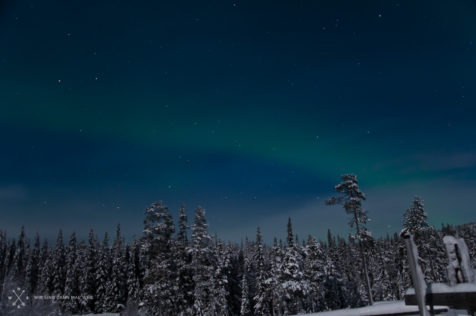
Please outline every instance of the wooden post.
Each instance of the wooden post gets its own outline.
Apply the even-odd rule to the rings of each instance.
[[[418,263],[418,251],[413,239],[413,237],[406,228],[401,232],[400,236],[405,239],[406,246],[409,262],[409,266],[413,283],[415,290],[415,294],[419,308],[420,316],[431,316],[426,307],[426,297],[427,285],[424,278],[421,268]]]
[[[468,248],[465,242],[462,238],[456,238],[452,236],[444,236],[443,240],[446,248],[449,263],[447,268],[449,283],[453,286],[459,283],[475,283],[475,277],[474,272],[471,266]]]
[[[471,266],[468,248],[463,238],[456,238],[452,236],[444,236],[443,240],[445,245],[449,262],[447,269],[449,282],[451,286],[455,286],[457,284],[468,283],[472,284],[476,283],[475,280],[475,274]],[[474,315],[474,306],[472,307],[468,306],[467,309],[469,315]]]

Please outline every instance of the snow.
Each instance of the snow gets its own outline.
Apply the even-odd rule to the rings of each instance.
[[[117,313],[104,313],[100,314],[82,314],[82,316],[118,316],[121,314]]]
[[[309,314],[304,314],[307,316],[363,316],[392,315],[400,315],[404,313],[414,313],[418,314],[418,306],[409,306],[405,305],[404,301],[395,301],[391,302],[377,302],[373,305],[359,308],[349,309],[344,309],[324,312]],[[443,312],[448,311],[448,307],[440,306],[434,306],[434,310],[438,312]]]
[[[463,283],[457,284],[454,286],[450,286],[446,284],[442,283],[434,283],[432,284],[431,285],[431,293],[439,294],[440,293],[459,293],[476,292],[476,284],[470,283]],[[413,288],[411,288],[407,290],[406,295],[414,295],[415,292]]]

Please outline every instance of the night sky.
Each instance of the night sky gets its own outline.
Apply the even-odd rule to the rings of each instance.
[[[0,228],[16,235],[23,223],[30,237],[35,232],[52,239],[59,228],[85,236],[90,229],[113,232],[119,222],[126,236],[141,235],[144,208],[155,200],[163,200],[177,218],[179,204],[185,203],[190,221],[197,204],[206,208],[211,232],[235,242],[247,235],[254,239],[256,226],[260,225],[267,241],[284,235],[288,216],[292,217],[297,235],[325,237],[328,228],[339,234],[348,233],[347,216],[341,207],[324,206],[343,173],[356,173],[367,200],[364,205],[373,221],[369,226],[376,236],[401,230],[401,216],[416,194],[424,200],[430,223],[439,227],[442,222],[457,224],[476,220],[476,0],[392,1],[306,1],[224,0],[202,1],[44,0],[40,1],[6,0],[0,2]]]

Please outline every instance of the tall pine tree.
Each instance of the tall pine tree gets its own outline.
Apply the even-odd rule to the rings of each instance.
[[[358,241],[359,250],[362,263],[365,282],[365,286],[368,297],[368,301],[371,306],[373,303],[373,299],[369,275],[367,258],[365,246],[366,246],[371,238],[370,233],[365,226],[369,220],[366,212],[362,207],[362,200],[366,199],[364,193],[360,190],[356,176],[352,174],[345,174],[341,176],[342,182],[335,186],[335,191],[341,194],[341,196],[333,197],[326,201],[327,205],[342,204],[346,212],[352,216],[352,218],[349,224],[351,228],[355,228],[356,233],[353,237]]]

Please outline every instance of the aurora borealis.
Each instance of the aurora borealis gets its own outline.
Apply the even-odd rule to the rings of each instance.
[[[89,228],[112,231],[118,222],[127,236],[140,235],[144,208],[150,203],[161,198],[175,213],[182,202],[186,204],[190,220],[197,204],[206,208],[211,231],[233,241],[253,234],[259,224],[267,240],[284,233],[287,216],[293,217],[297,234],[324,236],[328,228],[344,235],[347,231],[345,211],[323,205],[342,173],[357,173],[363,191],[368,195],[365,206],[374,222],[368,227],[378,235],[401,230],[401,215],[416,194],[425,200],[430,222],[438,226],[443,222],[462,223],[475,220],[476,160],[476,95],[476,2],[472,1],[343,1],[65,1],[5,1],[0,3],[0,125],[2,152],[0,159],[0,200],[1,228],[16,233],[23,223],[28,231],[54,237],[58,228],[86,235]]]

